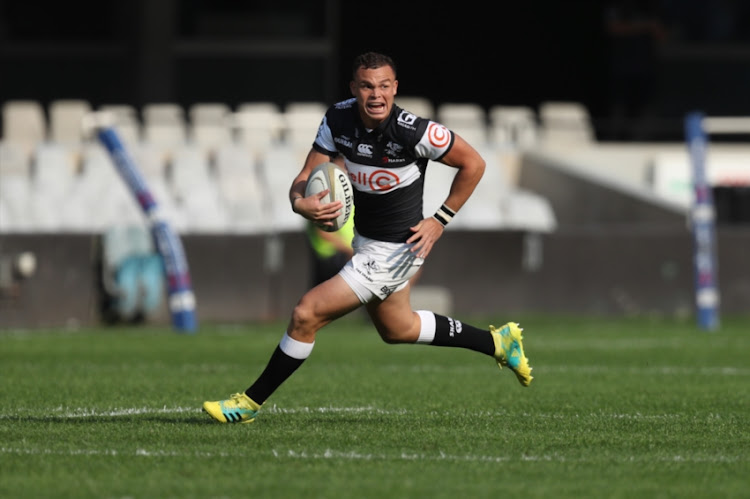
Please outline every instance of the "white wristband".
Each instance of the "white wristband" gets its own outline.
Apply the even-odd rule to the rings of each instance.
[[[436,211],[436,212],[433,216],[444,228],[452,219],[456,213],[444,204]]]

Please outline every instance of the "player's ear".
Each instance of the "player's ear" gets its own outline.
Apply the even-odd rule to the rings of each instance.
[[[355,89],[355,83],[352,79],[349,84],[350,91],[353,96],[356,96]]]
[[[394,80],[393,85],[394,89],[393,94],[395,95],[397,94],[398,84],[398,80]]]

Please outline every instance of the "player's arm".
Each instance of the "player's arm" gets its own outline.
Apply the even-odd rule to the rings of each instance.
[[[293,211],[310,220],[317,223],[327,223],[338,216],[343,208],[343,201],[337,201],[323,204],[319,201],[329,193],[328,189],[317,194],[305,198],[305,189],[307,184],[307,180],[314,167],[322,163],[332,161],[333,158],[312,148],[311,148],[308,154],[303,167],[293,181],[289,193],[291,203]]]
[[[482,177],[484,173],[486,162],[474,148],[460,136],[456,135],[453,146],[449,152],[442,158],[441,162],[447,165],[458,169],[450,189],[449,194],[444,203],[448,207],[454,212],[458,212],[463,206],[472,194]]]
[[[434,216],[429,216],[410,229],[415,233],[406,241],[414,244],[412,251],[422,258],[426,258],[435,243],[442,235],[445,226],[467,201],[477,186],[483,175],[486,163],[478,152],[460,136],[455,135],[453,145],[450,150],[440,161],[445,164],[458,169],[451,186],[449,193],[443,205]]]

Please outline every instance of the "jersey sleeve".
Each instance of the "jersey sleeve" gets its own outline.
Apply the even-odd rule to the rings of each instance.
[[[422,134],[415,147],[415,151],[418,156],[434,160],[439,160],[450,150],[454,142],[454,134],[447,128],[441,124],[430,120],[425,120],[426,125],[423,129]],[[418,130],[422,130],[421,126]]]
[[[320,125],[312,147],[319,152],[331,156],[336,156],[338,153],[333,139],[333,135],[328,123],[328,113],[323,118]]]

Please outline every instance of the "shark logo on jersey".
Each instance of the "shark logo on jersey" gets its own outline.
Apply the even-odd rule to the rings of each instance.
[[[389,141],[386,146],[386,147],[385,151],[387,155],[392,156],[397,156],[403,151],[404,147],[391,141]]]

